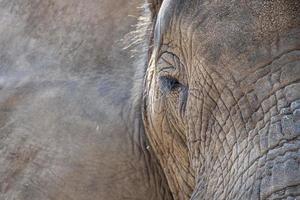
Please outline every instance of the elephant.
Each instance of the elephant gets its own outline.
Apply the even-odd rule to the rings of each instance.
[[[277,0],[273,1],[257,0],[244,1],[176,0],[151,0],[150,5],[148,36],[148,49],[141,107],[144,126],[152,150],[157,157],[165,175],[174,199],[189,199],[194,200],[209,199],[300,199],[300,48],[300,2],[292,0]]]
[[[295,0],[251,0],[247,1],[227,0],[220,1],[202,0],[106,0],[0,0],[0,200],[106,200],[133,199],[146,200],[253,199],[300,199],[300,193],[300,50],[300,3]]]
[[[144,3],[138,0],[129,1],[122,0],[0,0],[0,200],[115,200],[126,199],[155,200],[172,199],[163,174],[154,158],[146,149],[147,145],[139,145],[145,136],[142,132],[135,132],[131,125],[135,119],[133,115],[127,116],[131,109],[131,92],[136,71],[136,67],[129,51],[123,50],[126,44],[122,40],[137,22],[138,17],[142,11],[138,7]]]

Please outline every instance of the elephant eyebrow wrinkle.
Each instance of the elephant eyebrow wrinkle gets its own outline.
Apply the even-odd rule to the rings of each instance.
[[[159,50],[162,44],[163,34],[164,36],[162,29],[161,20],[158,18],[156,21],[156,23],[154,27],[154,36],[153,43],[154,47],[155,59],[158,59],[159,54]]]
[[[171,25],[171,20],[173,16],[174,6],[175,8],[175,3],[171,0],[165,0],[162,5],[157,16],[157,18],[154,27],[154,37],[153,41],[155,57],[159,56],[158,55],[158,52],[161,46],[163,41],[163,37]]]

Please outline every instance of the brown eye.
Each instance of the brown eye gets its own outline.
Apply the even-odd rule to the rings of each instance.
[[[182,85],[180,83],[177,79],[170,76],[162,76],[159,78],[159,82],[160,90],[164,93],[168,93],[172,91],[175,91],[181,88]]]

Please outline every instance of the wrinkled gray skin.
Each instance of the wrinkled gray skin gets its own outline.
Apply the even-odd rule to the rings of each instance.
[[[84,0],[0,0],[0,7],[0,128],[0,199],[16,200],[73,199],[194,199],[299,199],[300,191],[300,116],[299,11],[299,2],[295,0],[262,1],[258,0],[242,1],[170,0],[149,0],[151,13],[146,12],[142,22],[145,29],[139,27],[137,32],[145,43],[137,49],[135,56],[141,58],[132,63],[128,50],[124,52],[118,42],[137,21],[127,15],[139,15],[136,7],[143,2],[119,0]],[[143,134],[144,126],[150,145]],[[146,70],[144,82],[141,80]]]
[[[300,2],[296,0],[276,0],[272,1],[260,0],[238,1],[180,0],[157,0],[152,8],[152,35],[150,42],[148,64],[144,86],[143,115],[146,131],[152,147],[162,166],[174,199],[239,199],[300,199]]]
[[[119,41],[129,32],[137,21],[136,16],[140,15],[140,10],[136,8],[145,2],[137,1],[113,0],[0,0],[0,200],[77,200],[164,199],[170,199],[166,185],[146,150],[142,132],[133,129],[132,122],[139,128],[139,121],[134,119],[131,114],[132,107],[130,98],[136,70],[128,51],[122,50],[124,44]]]

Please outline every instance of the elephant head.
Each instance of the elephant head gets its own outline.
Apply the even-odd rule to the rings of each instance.
[[[175,199],[300,199],[300,50],[300,15],[300,2],[295,0],[278,0],[272,1],[262,0],[240,1],[176,0],[149,0],[152,24],[150,28],[148,61],[143,91],[143,120],[152,151],[156,154],[165,174],[171,191]]]

